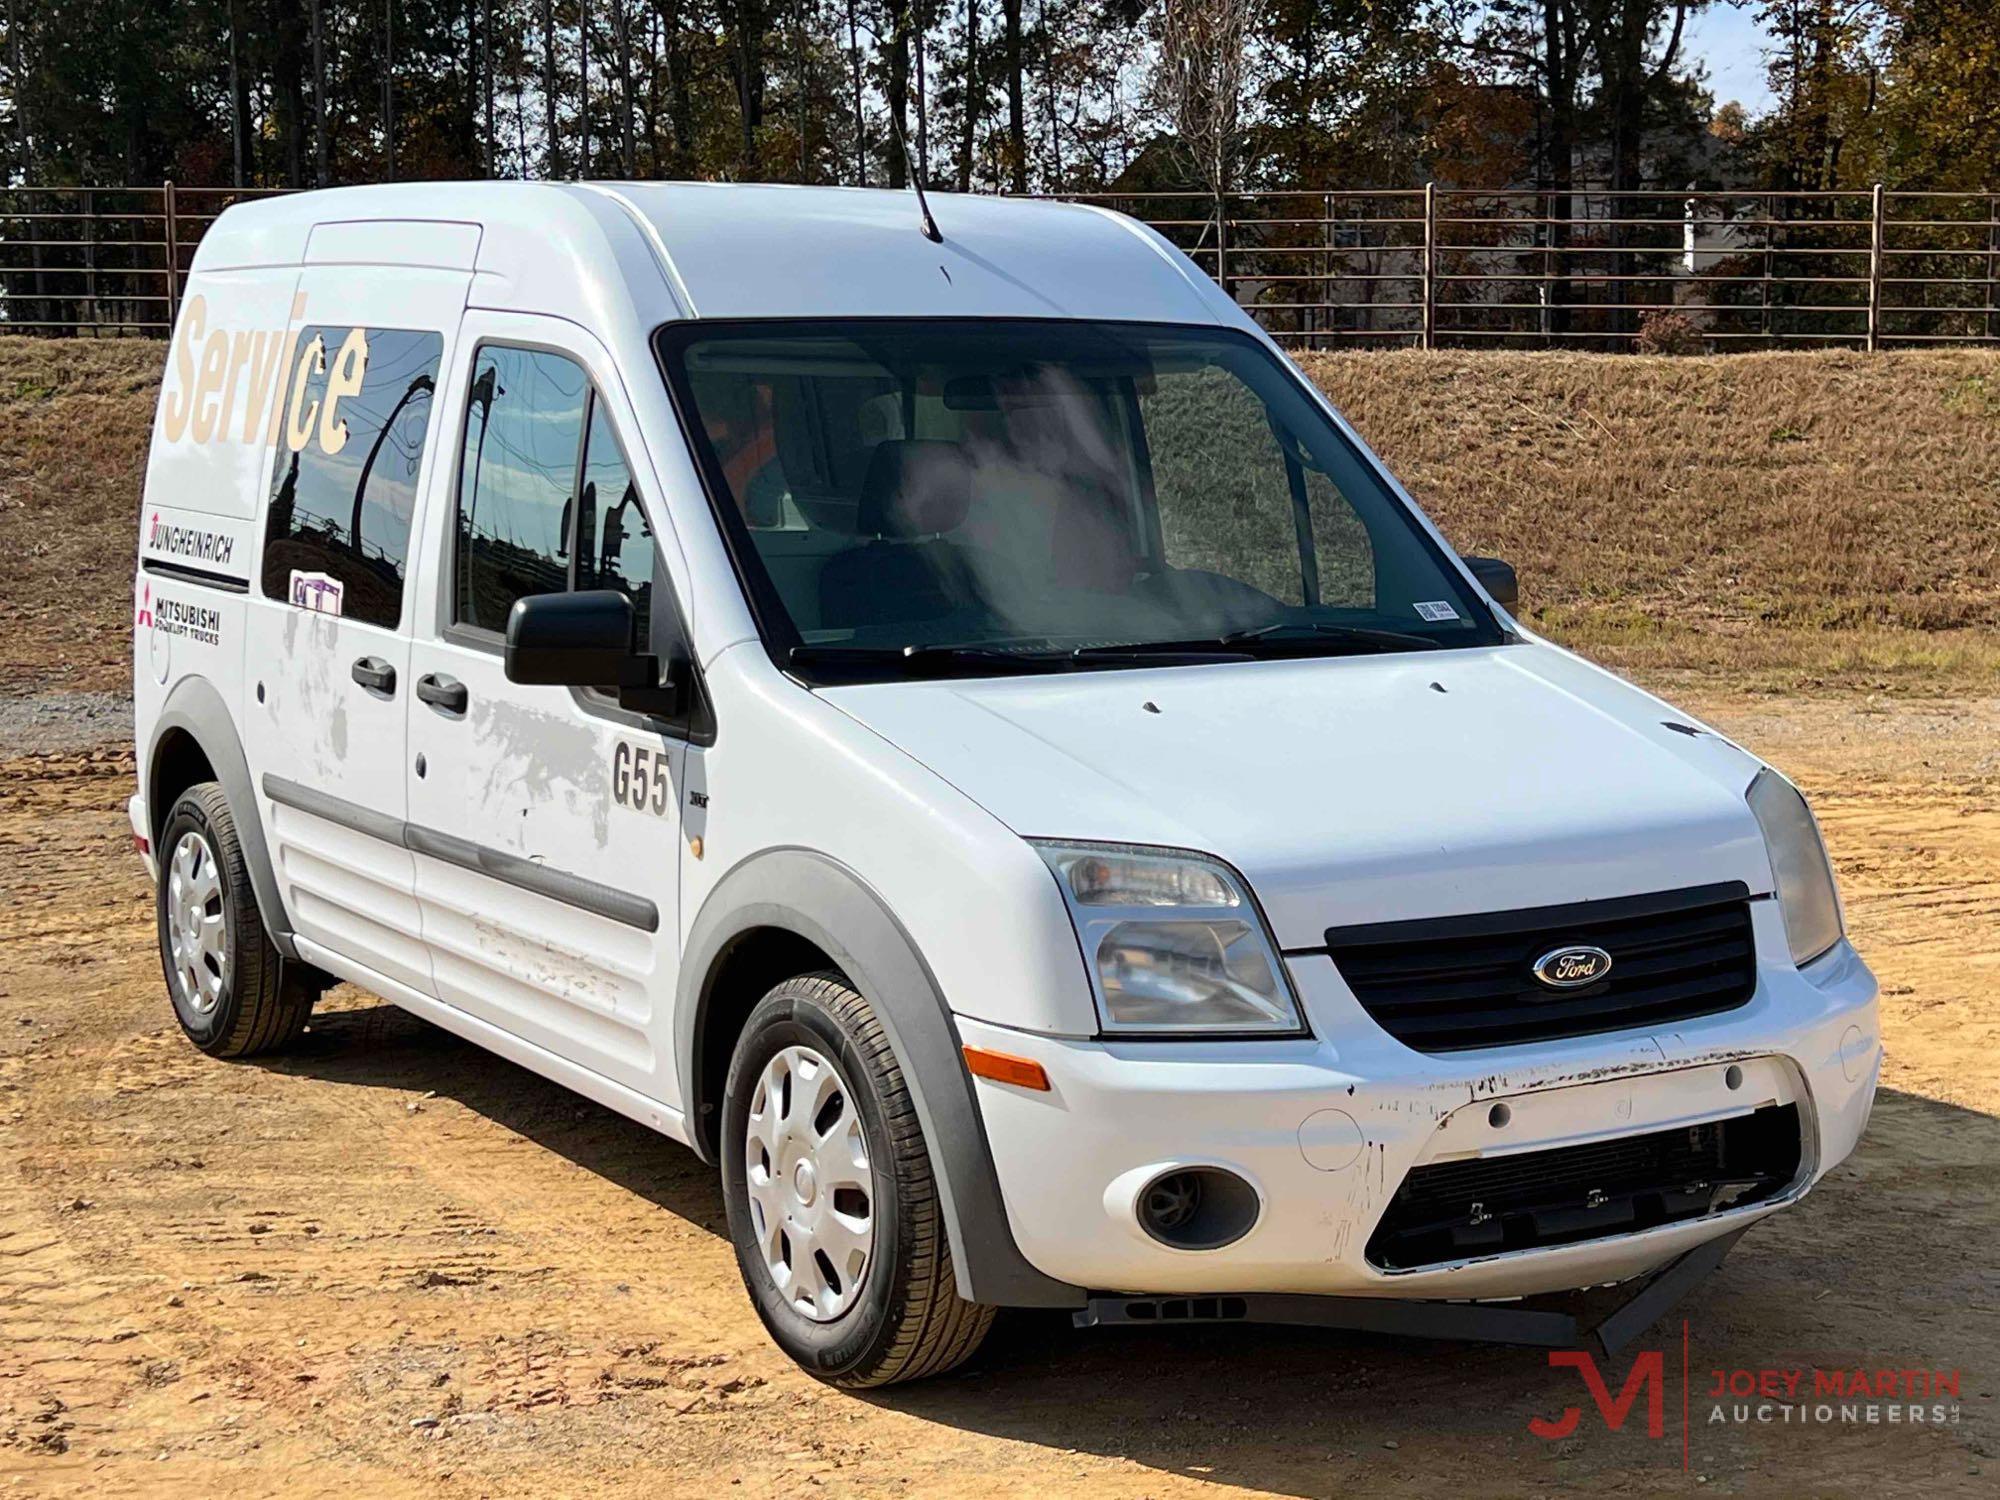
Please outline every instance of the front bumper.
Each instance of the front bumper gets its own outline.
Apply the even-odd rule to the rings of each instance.
[[[1387,1035],[1363,1012],[1326,956],[1289,959],[1315,1041],[1142,1043],[1051,1038],[960,1018],[963,1041],[1039,1061],[1052,1085],[1043,1093],[979,1078],[975,1084],[1015,1242],[1034,1268],[1069,1285],[1136,1294],[1281,1293],[1435,1299],[1518,1297],[1631,1279],[1795,1201],[1856,1145],[1873,1100],[1880,1060],[1875,978],[1846,943],[1802,973],[1786,963],[1761,965],[1754,996],[1739,1009],[1655,1033],[1631,1032],[1445,1055],[1418,1054]],[[1435,1162],[1551,1149],[1723,1119],[1763,1105],[1796,1105],[1803,1135],[1798,1178],[1774,1198],[1693,1220],[1561,1246],[1515,1250],[1397,1271],[1371,1264],[1365,1250],[1371,1233],[1409,1171]],[[1200,1165],[1220,1166],[1247,1178],[1261,1199],[1257,1223],[1243,1238],[1215,1250],[1178,1250],[1142,1230],[1134,1207],[1140,1190],[1163,1170]],[[1775,902],[1757,902],[1758,952],[1785,952]]]

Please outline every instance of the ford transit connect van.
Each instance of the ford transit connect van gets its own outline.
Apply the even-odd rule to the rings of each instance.
[[[1749,1224],[1797,1200],[1856,1145],[1877,1085],[1876,982],[1849,944],[1816,823],[1793,785],[1719,734],[1523,628],[1505,564],[1458,557],[1349,426],[1238,308],[1161,237],[1109,212],[981,198],[869,192],[743,186],[426,184],[313,193],[230,208],[200,243],[174,329],[149,460],[135,580],[136,839],[157,882],[159,942],[175,1016],[197,1048],[243,1058],[294,1038],[326,985],[347,980],[648,1126],[715,1163],[750,1300],[779,1345],[819,1377],[858,1387],[937,1373],[966,1358],[1003,1305],[1070,1309],[1079,1322],[1262,1318],[1559,1341],[1590,1331],[1498,1302],[1608,1283],[1640,1283],[1625,1322],[1640,1327]]]

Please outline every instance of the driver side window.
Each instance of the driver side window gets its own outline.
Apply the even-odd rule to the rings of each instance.
[[[642,654],[649,652],[655,551],[653,539],[619,441],[601,404],[593,400],[582,469],[583,479],[576,558],[576,588],[585,589],[613,588],[626,594],[634,603],[636,649]]]
[[[573,359],[550,351],[487,344],[477,354],[464,434],[454,540],[454,623],[500,635],[517,598],[576,589],[617,588],[634,601],[636,650],[649,651],[655,546],[622,447],[586,373]]]

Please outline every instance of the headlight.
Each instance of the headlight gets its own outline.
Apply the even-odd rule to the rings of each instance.
[[[1832,872],[1814,819],[1802,795],[1784,778],[1768,768],[1756,775],[1745,796],[1760,826],[1766,845],[1793,962],[1801,967],[1826,953],[1843,936],[1842,918]]]
[[[1034,843],[1057,877],[1085,956],[1104,1029],[1108,1032],[1293,1034],[1303,1030],[1296,1001],[1261,916],[1240,878],[1223,864],[1201,856],[1122,845]]]

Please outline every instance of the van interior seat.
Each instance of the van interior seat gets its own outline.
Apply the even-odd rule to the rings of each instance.
[[[826,627],[847,629],[939,618],[977,604],[980,594],[962,547],[947,537],[964,526],[972,502],[973,466],[966,450],[954,441],[935,439],[888,439],[874,446],[862,483],[856,517],[857,531],[869,540],[827,559],[819,579],[821,622]]]

